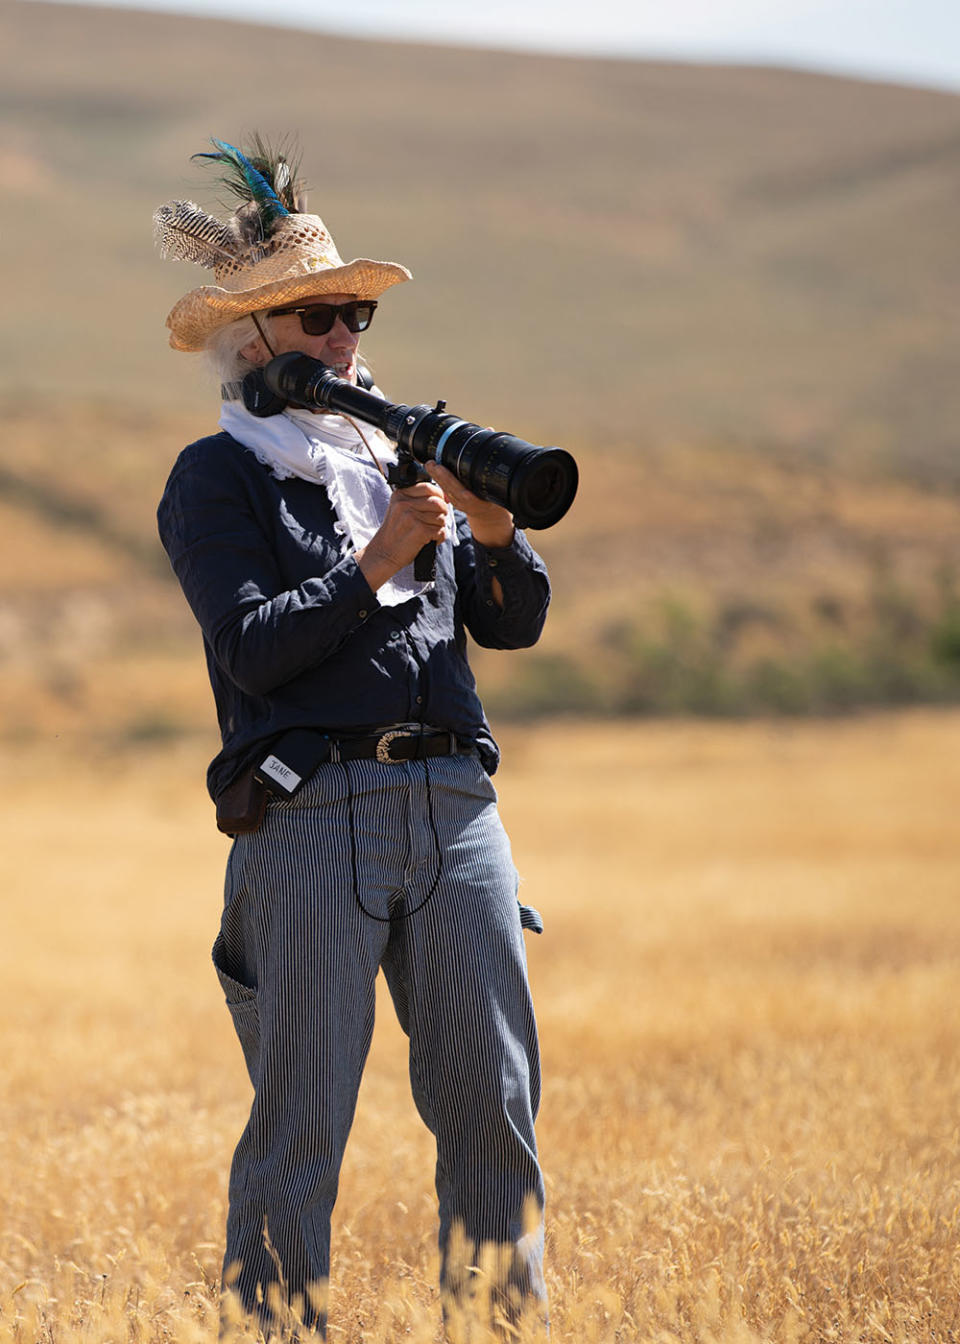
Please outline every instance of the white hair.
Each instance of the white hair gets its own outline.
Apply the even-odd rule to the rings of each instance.
[[[241,380],[255,365],[241,355],[241,351],[260,335],[252,315],[248,314],[215,330],[209,337],[204,348],[208,363],[217,379],[222,384]],[[259,313],[256,318],[269,341],[272,336],[272,319],[265,313]]]

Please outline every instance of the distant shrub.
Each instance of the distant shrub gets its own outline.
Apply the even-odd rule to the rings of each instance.
[[[809,669],[795,666],[785,660],[766,658],[761,660],[748,669],[744,678],[745,690],[744,705],[763,712],[790,715],[811,713],[815,706],[815,686],[809,674]]]
[[[499,715],[516,718],[562,713],[617,714],[631,716],[683,715],[720,716],[839,714],[872,707],[960,701],[960,604],[952,584],[940,583],[930,592],[913,593],[881,569],[857,612],[852,601],[821,591],[803,613],[746,598],[726,599],[713,610],[670,592],[643,617],[624,617],[611,624],[590,647],[573,653],[533,654],[519,677],[492,701]]]
[[[604,711],[603,696],[599,685],[573,657],[562,654],[534,654],[526,659],[519,674],[510,682],[509,687],[485,697],[491,709],[502,719],[526,719],[550,715],[598,713]]]
[[[838,712],[854,710],[871,702],[872,696],[869,670],[856,650],[846,645],[834,644],[824,646],[815,652],[810,661],[808,676],[816,688],[814,708],[823,712]]]
[[[180,721],[161,711],[148,711],[132,720],[126,725],[122,735],[127,742],[134,744],[156,744],[169,742],[183,736],[185,729]]]
[[[931,654],[937,663],[960,674],[960,606],[951,600],[929,632],[929,645]]]

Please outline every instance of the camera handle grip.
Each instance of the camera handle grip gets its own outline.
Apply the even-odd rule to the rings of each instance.
[[[393,489],[404,488],[423,480],[430,480],[429,476],[408,450],[398,449],[398,462],[387,469],[387,481]],[[430,541],[423,546],[414,559],[414,577],[417,582],[430,583],[434,581],[436,570],[436,542]]]
[[[423,546],[415,558],[414,563],[414,578],[419,582],[433,582],[436,574],[436,542],[430,541]]]

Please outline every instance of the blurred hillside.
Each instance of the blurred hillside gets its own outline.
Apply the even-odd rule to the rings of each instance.
[[[176,16],[23,2],[0,4],[0,155],[10,196],[0,389],[5,431],[0,466],[0,721],[6,734],[94,732],[132,740],[211,728],[197,634],[154,537],[153,509],[178,447],[212,427],[216,396],[199,360],[168,352],[162,320],[175,299],[205,274],[155,256],[149,219],[158,203],[179,196],[217,207],[208,176],[188,159],[210,136],[299,130],[313,205],[331,226],[344,254],[402,259],[417,278],[389,294],[365,347],[388,394],[411,403],[444,395],[457,413],[575,451],[584,481],[574,511],[537,540],[555,579],[555,615],[537,651],[477,657],[479,678],[497,715],[543,711],[797,713],[960,697],[960,476],[954,244],[960,224],[960,98],[799,73],[547,57],[376,43]]]
[[[677,446],[632,456],[588,446],[580,495],[566,520],[532,538],[549,563],[556,598],[546,633],[536,649],[501,655],[475,649],[473,659],[486,700],[496,719],[550,712],[749,714],[834,712],[881,704],[960,700],[960,497],[881,477],[855,479],[817,466],[728,450]],[[67,407],[44,413],[8,411],[5,428],[11,466],[0,467],[0,544],[4,578],[0,606],[0,733],[28,740],[41,734],[92,735],[108,745],[194,733],[213,735],[212,713],[197,631],[154,536],[154,511],[174,450],[191,434],[191,417],[182,413]]]
[[[151,248],[150,217],[159,202],[181,195],[215,205],[206,171],[187,160],[214,133],[236,141],[245,130],[300,131],[312,204],[330,224],[344,255],[395,257],[411,265],[416,281],[391,294],[369,343],[383,386],[407,403],[443,396],[461,413],[552,442],[585,441],[628,447],[675,440],[737,441],[956,480],[955,426],[960,420],[960,381],[955,377],[956,240],[960,233],[960,96],[779,71],[605,61],[377,43],[180,16],[6,1],[0,9],[0,94],[4,179],[18,206],[4,233],[18,245],[5,281],[6,332],[0,389],[41,398],[105,397],[201,410],[210,395],[194,360],[166,352],[163,318],[174,299],[203,277],[196,268],[160,261]]]

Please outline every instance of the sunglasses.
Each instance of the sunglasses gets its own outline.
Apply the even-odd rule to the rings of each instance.
[[[303,333],[314,336],[329,333],[338,316],[350,333],[358,333],[366,330],[371,324],[377,305],[377,301],[353,301],[338,305],[319,303],[309,305],[278,308],[270,311],[269,316],[295,314],[299,316]]]

